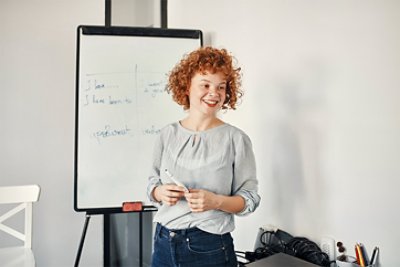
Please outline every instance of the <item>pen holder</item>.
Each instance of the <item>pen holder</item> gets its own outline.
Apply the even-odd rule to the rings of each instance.
[[[340,260],[336,260],[336,266],[339,267],[360,267],[360,266],[357,262],[356,258],[352,256],[347,256],[345,261]],[[376,267],[379,265],[373,264],[365,267]]]

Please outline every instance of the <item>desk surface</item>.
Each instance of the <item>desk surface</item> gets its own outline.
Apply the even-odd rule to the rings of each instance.
[[[289,255],[284,253],[278,253],[249,264],[245,266],[254,267],[316,267],[319,266],[314,264],[303,260]]]

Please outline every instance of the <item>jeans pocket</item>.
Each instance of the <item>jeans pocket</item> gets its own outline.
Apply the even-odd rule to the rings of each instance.
[[[209,255],[212,254],[217,254],[223,252],[225,249],[221,236],[219,235],[208,234],[207,236],[197,237],[187,238],[187,242],[188,250],[192,252],[192,253],[205,254]]]

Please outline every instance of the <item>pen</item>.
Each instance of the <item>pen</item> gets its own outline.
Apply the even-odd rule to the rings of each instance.
[[[177,185],[183,187],[185,192],[189,192],[188,188],[182,183],[175,178],[168,170],[169,169],[165,169],[165,172],[170,179]]]
[[[370,263],[371,265],[375,263],[375,259],[377,255],[379,248],[377,247],[375,247],[372,254]]]
[[[360,244],[361,254],[363,258],[364,262],[364,263],[365,266],[369,266],[370,262],[369,263],[368,257],[365,246],[361,243]]]

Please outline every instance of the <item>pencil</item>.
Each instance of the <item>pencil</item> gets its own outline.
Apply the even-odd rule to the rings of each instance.
[[[356,247],[360,260],[360,266],[365,267],[366,267],[364,259],[362,253],[361,249],[360,244],[358,244],[357,242]]]
[[[355,252],[356,256],[357,264],[360,265],[360,257],[357,247],[357,243],[355,246]]]

